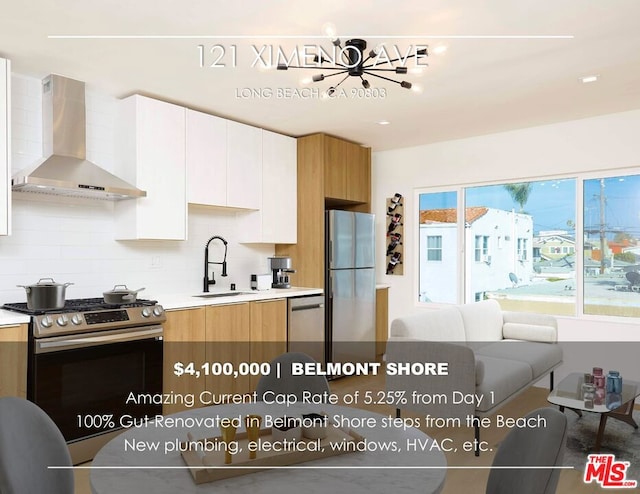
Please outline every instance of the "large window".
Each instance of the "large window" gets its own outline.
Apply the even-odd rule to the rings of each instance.
[[[502,184],[464,188],[466,209],[478,211],[476,217],[465,225],[469,233],[465,238],[474,238],[474,263],[468,264],[465,274],[466,290],[465,301],[471,301],[477,298],[477,293],[483,293],[483,298],[497,298],[504,308],[562,314],[575,314],[575,260],[563,254],[551,254],[547,244],[563,246],[575,244],[575,179],[564,179]],[[538,256],[534,262],[533,245],[538,247]]]
[[[515,183],[462,187],[446,192],[425,192],[420,194],[420,301],[460,303],[492,298],[499,301],[503,309],[531,311],[563,315],[596,315],[640,317],[640,175],[620,174],[614,176],[552,179]],[[578,205],[582,208],[578,222],[576,214]]]
[[[584,314],[640,316],[640,175],[629,175],[587,180],[584,183],[583,202],[584,206],[583,219],[584,231],[583,260]]]
[[[423,302],[455,303],[457,299],[458,276],[457,271],[458,239],[457,192],[449,191],[420,194],[419,235],[419,254],[420,260],[419,283],[419,300]]]
[[[420,194],[420,232],[424,239],[424,248],[421,239],[420,290],[420,301],[460,302],[469,302],[489,298],[498,299],[504,308],[511,310],[523,310],[572,315],[576,313],[575,268],[576,179],[556,179],[550,180],[459,188],[464,199],[464,215],[461,214],[462,207],[451,202],[444,208],[436,207],[447,193],[453,202],[455,192]],[[431,250],[427,238],[436,234],[442,235],[442,270],[447,269],[448,273],[446,284],[441,274],[429,270]],[[459,236],[462,240],[462,276],[456,276],[458,259],[455,255],[445,258],[446,252],[455,250],[454,242]],[[456,284],[455,290],[448,285],[452,282]]]

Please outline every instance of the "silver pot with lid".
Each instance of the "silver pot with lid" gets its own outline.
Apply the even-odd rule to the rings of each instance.
[[[30,310],[51,310],[63,308],[66,300],[65,296],[67,287],[74,283],[57,283],[51,278],[41,278],[35,285],[16,285],[26,290],[27,298],[27,308]]]
[[[103,292],[103,298],[106,304],[121,304],[132,303],[136,301],[138,292],[144,290],[144,288],[133,290],[128,289],[126,285],[115,285],[113,289],[109,291]]]

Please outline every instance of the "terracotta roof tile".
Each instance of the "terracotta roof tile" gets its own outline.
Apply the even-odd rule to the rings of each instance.
[[[433,209],[420,211],[420,224],[443,223],[454,223],[458,220],[456,216],[457,212],[456,208],[450,208],[446,209]],[[465,221],[470,224],[487,213],[488,208],[484,207],[467,207],[465,214]]]

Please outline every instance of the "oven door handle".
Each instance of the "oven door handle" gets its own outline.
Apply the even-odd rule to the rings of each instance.
[[[35,350],[36,354],[67,350],[68,349],[77,349],[114,343],[133,341],[154,338],[158,340],[162,339],[163,330],[162,326],[155,326],[149,329],[113,333],[100,335],[96,335],[81,337],[62,337],[59,339],[44,341],[36,341]]]

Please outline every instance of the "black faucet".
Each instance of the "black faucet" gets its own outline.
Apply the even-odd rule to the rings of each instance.
[[[209,292],[209,285],[216,283],[214,274],[212,271],[212,276],[210,280],[208,270],[209,264],[217,264],[222,265],[222,272],[221,276],[226,277],[227,275],[227,246],[228,242],[223,238],[217,235],[210,238],[207,242],[205,247],[204,260],[204,269],[203,292]],[[209,262],[209,245],[214,239],[218,239],[224,244],[225,248],[224,254],[224,258],[222,262]]]

